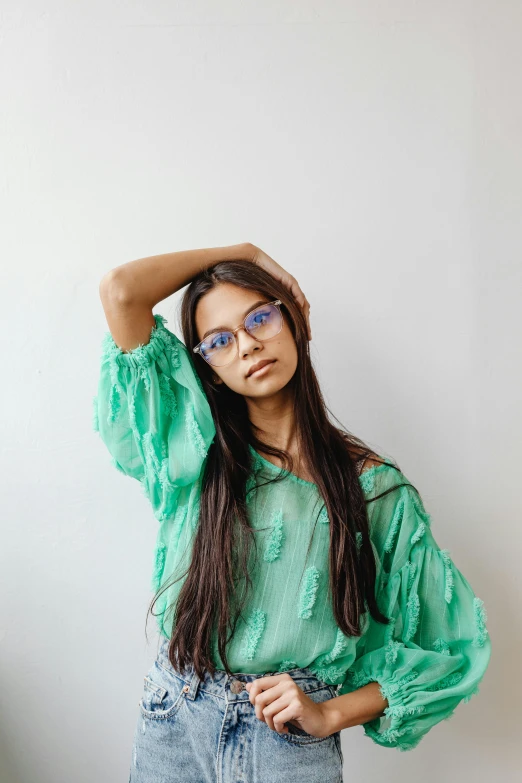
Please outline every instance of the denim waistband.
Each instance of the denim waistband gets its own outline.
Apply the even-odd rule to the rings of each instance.
[[[193,664],[189,664],[186,669],[182,672],[173,667],[168,656],[169,639],[162,636],[158,650],[157,663],[172,674],[184,682],[187,688],[186,697],[194,700],[199,689],[230,701],[248,701],[249,693],[244,687],[246,683],[271,674],[282,674],[282,672],[270,672],[262,674],[245,673],[239,672],[228,675],[226,671],[217,669],[213,675],[206,670],[201,680],[194,670]],[[336,695],[335,686],[329,685],[320,679],[307,667],[290,669],[284,673],[289,675],[305,693],[327,688],[332,696]],[[237,683],[243,683],[243,689],[239,690],[241,686]]]

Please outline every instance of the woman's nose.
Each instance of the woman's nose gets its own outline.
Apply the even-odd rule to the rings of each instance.
[[[255,349],[260,347],[262,344],[251,335],[242,327],[236,334],[236,339],[238,342],[238,352],[240,356],[244,355]]]

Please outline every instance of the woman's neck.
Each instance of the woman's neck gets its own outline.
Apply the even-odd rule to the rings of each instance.
[[[289,451],[297,450],[297,436],[295,424],[295,414],[293,396],[286,387],[270,397],[246,398],[249,419],[258,438],[271,446]]]

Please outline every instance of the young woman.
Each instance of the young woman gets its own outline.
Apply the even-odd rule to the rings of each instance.
[[[94,424],[118,469],[140,482],[159,524],[152,579],[161,642],[155,662],[145,677],[131,761],[130,783],[219,783],[342,782],[341,729],[361,724],[374,743],[403,751],[413,749],[435,724],[450,717],[459,703],[476,693],[491,656],[485,608],[449,555],[436,543],[422,498],[393,459],[373,453],[363,441],[331,423],[310,358],[310,306],[294,277],[251,243],[231,247],[184,251],[140,259],[113,269],[101,282],[100,293],[110,331],[104,337]],[[181,313],[184,343],[165,326],[166,319],[151,308],[186,284]],[[331,334],[339,351],[346,343],[346,334]]]

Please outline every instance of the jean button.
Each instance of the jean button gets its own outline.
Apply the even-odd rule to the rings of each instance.
[[[245,688],[245,687],[244,683],[236,679],[232,679],[232,680],[230,684],[230,689],[232,693],[237,694],[241,693]]]

